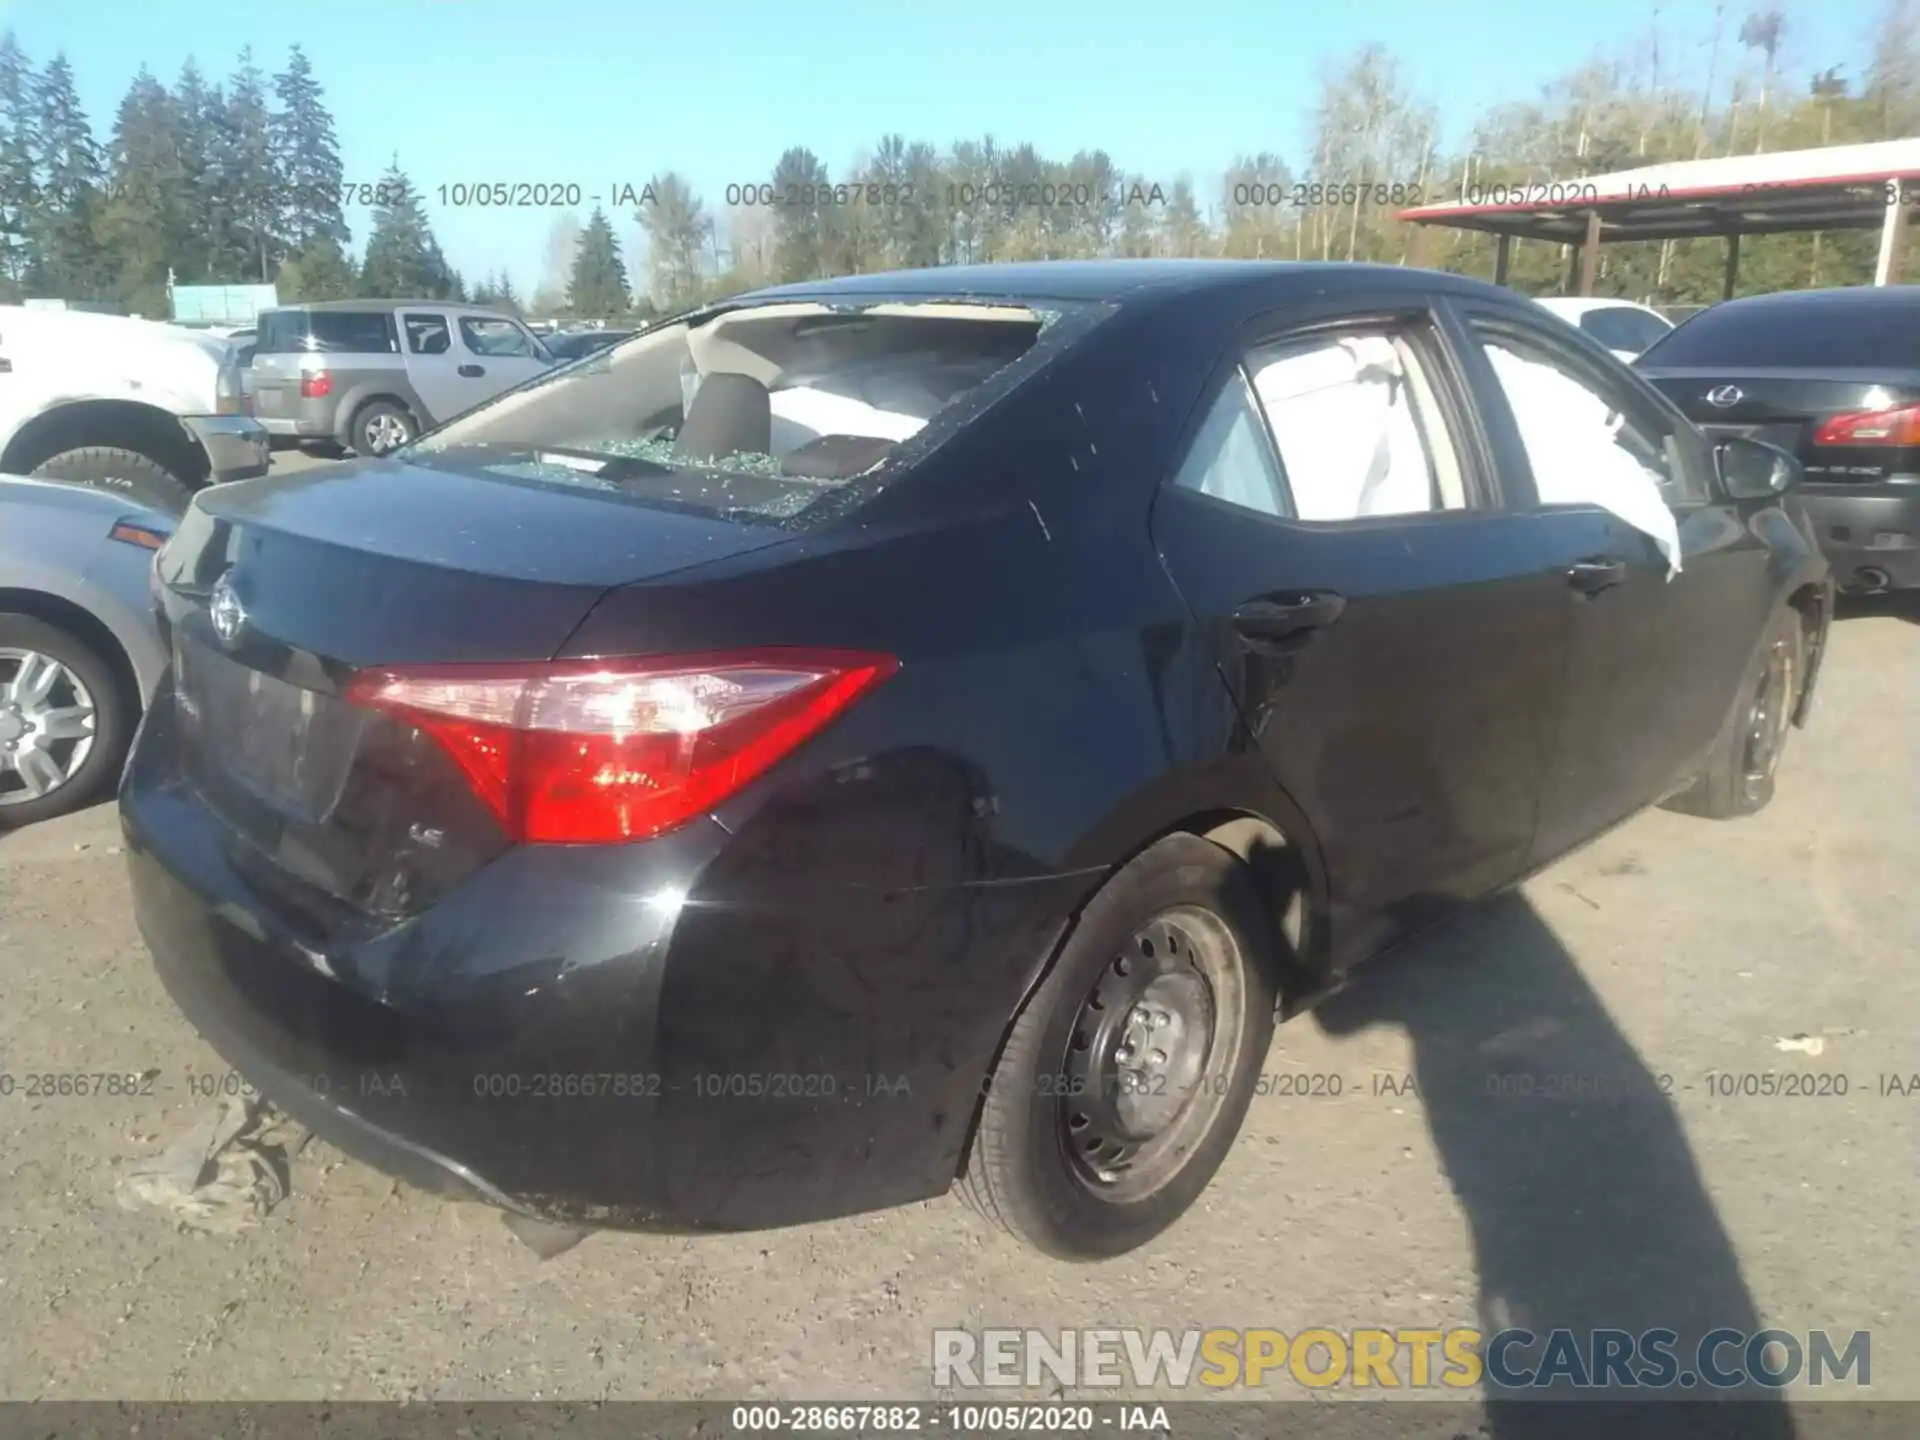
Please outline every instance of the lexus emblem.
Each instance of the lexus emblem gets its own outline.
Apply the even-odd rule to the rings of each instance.
[[[213,588],[209,611],[210,622],[215,633],[223,644],[230,646],[237,641],[246,623],[246,613],[234,589],[230,574],[222,575]]]
[[[1705,397],[1708,402],[1718,408],[1729,408],[1736,405],[1742,400],[1744,393],[1738,386],[1724,385],[1709,391]]]

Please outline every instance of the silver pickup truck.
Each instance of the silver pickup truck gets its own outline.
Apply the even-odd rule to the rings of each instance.
[[[116,491],[141,504],[173,514],[183,513],[194,491],[205,485],[266,474],[270,456],[268,432],[245,411],[239,349],[224,338],[158,322],[92,313],[0,306],[0,471]]]

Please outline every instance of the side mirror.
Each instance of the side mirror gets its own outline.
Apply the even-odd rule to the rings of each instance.
[[[1716,464],[1721,481],[1730,497],[1737,500],[1754,500],[1771,498],[1785,493],[1801,483],[1804,473],[1798,458],[1776,446],[1744,438],[1733,438],[1721,442],[1716,449]]]

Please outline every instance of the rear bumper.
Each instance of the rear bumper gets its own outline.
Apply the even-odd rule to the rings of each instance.
[[[504,853],[427,911],[362,943],[318,944],[255,894],[233,860],[240,845],[173,766],[172,699],[164,685],[138,739],[120,794],[136,917],[165,988],[201,1035],[271,1100],[344,1151],[410,1183],[550,1220],[614,1228],[672,1230],[769,1228],[877,1209],[943,1194],[959,1169],[983,1080],[1028,980],[1086,882],[1079,877],[901,892],[836,885],[799,851],[737,859],[739,839],[704,821],[647,844],[616,847],[525,847]]]
[[[1843,589],[1861,588],[1864,576],[1881,571],[1887,578],[1887,588],[1920,587],[1920,485],[1883,483],[1844,487],[1807,484],[1797,493],[1831,567],[1836,584]]]
[[[321,440],[333,438],[334,432],[330,421],[310,419],[301,417],[265,417],[259,422],[273,437],[280,438]]]
[[[267,473],[271,459],[269,433],[256,419],[246,416],[184,416],[180,421],[206,454],[209,464],[209,484],[257,477]]]

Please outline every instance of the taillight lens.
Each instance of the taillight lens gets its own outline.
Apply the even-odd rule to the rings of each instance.
[[[322,370],[303,374],[300,383],[300,393],[303,398],[323,398],[331,394],[334,380],[330,372]]]
[[[892,656],[838,651],[761,650],[640,660],[573,662],[532,667],[459,666],[390,668],[361,672],[348,687],[349,702],[398,716],[439,741],[513,840],[528,843],[614,843],[658,836],[699,815],[746,785],[818,732],[862,694],[899,668]]]
[[[1920,445],[1920,405],[1901,408],[1840,414],[1829,418],[1817,431],[1813,443],[1817,446],[1835,446],[1856,445],[1888,447]]]
[[[124,520],[115,524],[109,532],[109,539],[157,552],[165,545],[170,532],[134,521]]]

